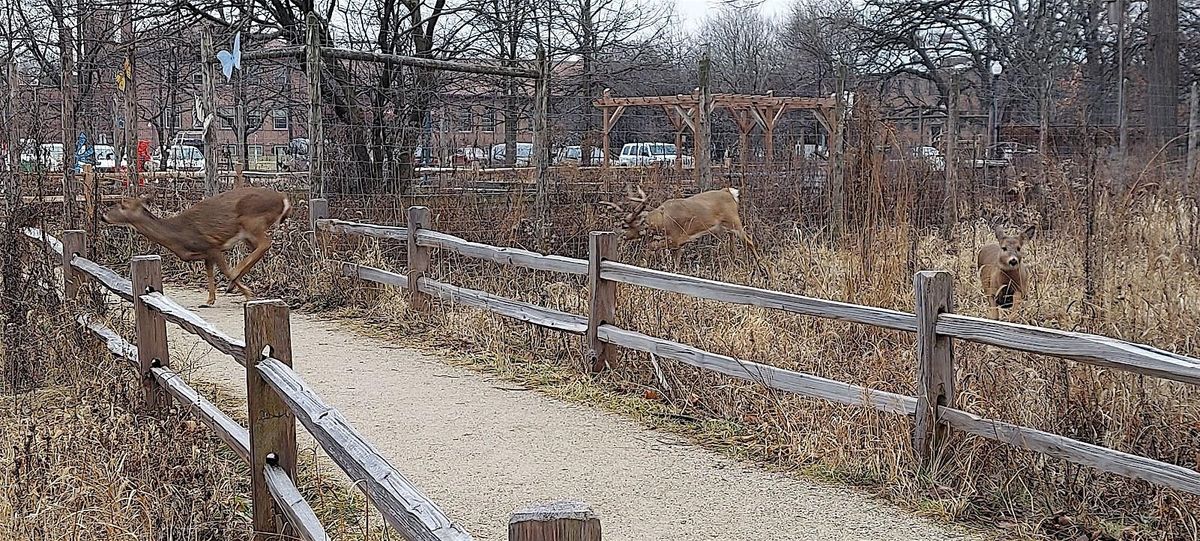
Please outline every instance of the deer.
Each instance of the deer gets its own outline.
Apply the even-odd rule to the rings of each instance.
[[[153,242],[168,249],[183,261],[204,261],[207,275],[208,294],[207,303],[201,307],[214,307],[216,298],[215,264],[230,281],[226,293],[233,293],[237,287],[248,301],[254,296],[240,281],[263,257],[271,245],[269,231],[290,216],[292,204],[284,194],[268,188],[240,187],[204,200],[170,218],[157,218],[147,207],[153,195],[125,198],[100,217],[105,224],[130,226]],[[243,241],[251,251],[232,271],[224,253],[236,245],[238,241]]]
[[[1029,290],[1030,274],[1023,260],[1023,246],[1028,240],[1032,239],[1036,230],[1034,226],[1029,226],[1017,236],[1008,235],[998,224],[993,229],[997,242],[981,247],[977,255],[977,265],[983,293],[989,300],[989,315],[994,319],[998,318],[1000,308],[1015,310],[1022,302]]]
[[[673,255],[675,269],[679,268],[682,257],[682,246],[700,237],[725,231],[732,232],[749,247],[759,268],[763,268],[757,247],[745,230],[738,213],[739,190],[732,187],[704,192],[685,198],[669,199],[652,210],[647,210],[648,203],[646,193],[639,187],[636,195],[629,189],[628,198],[634,205],[620,227],[623,240],[630,241],[648,237],[653,240],[646,247],[652,249],[667,248]],[[616,203],[604,202],[604,204],[622,213],[626,210]]]

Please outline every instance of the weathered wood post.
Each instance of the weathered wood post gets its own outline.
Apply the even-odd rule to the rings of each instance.
[[[915,452],[925,465],[933,461],[937,447],[944,438],[946,429],[939,421],[938,406],[953,406],[955,396],[952,341],[949,336],[936,334],[936,326],[938,314],[953,312],[953,275],[945,271],[923,271],[915,274],[914,285],[916,300],[918,374],[917,379],[917,395],[918,401],[914,427],[913,444]]]
[[[238,188],[243,187],[245,182],[244,178],[245,164],[240,160],[235,162],[234,167],[234,188]]]
[[[613,346],[598,339],[598,329],[601,324],[614,323],[617,286],[616,282],[602,279],[600,275],[600,263],[604,260],[614,260],[616,256],[616,238],[613,232],[592,231],[589,237],[589,259],[588,276],[589,298],[589,312],[587,332],[588,354],[592,372],[600,372],[613,361]]]
[[[284,534],[285,517],[276,509],[269,489],[266,483],[265,468],[269,463],[285,470],[290,478],[295,479],[297,447],[294,415],[285,403],[258,372],[257,365],[268,356],[290,367],[292,362],[289,315],[289,309],[281,299],[246,302],[244,309],[247,399],[248,407],[248,425],[250,449],[252,522],[255,540],[278,539],[279,534]]]
[[[87,251],[86,242],[86,233],[82,230],[65,230],[62,235],[63,252],[62,257],[63,281],[64,287],[63,300],[69,302],[76,299],[85,282],[85,275],[70,264],[75,255],[86,256]]]
[[[430,213],[428,208],[421,206],[408,207],[407,215],[408,219],[408,286],[410,303],[413,308],[420,311],[428,310],[430,301],[428,294],[419,291],[419,280],[428,269],[430,261],[430,248],[419,245],[417,241],[418,232],[422,229],[428,229],[431,224]]]
[[[323,67],[321,52],[322,34],[321,24],[316,14],[310,11],[306,15],[306,68],[308,83],[308,94],[309,116],[307,130],[308,146],[307,150],[309,177],[309,188],[310,198],[316,196],[325,197],[325,189],[323,170],[323,126],[321,90]]]
[[[510,518],[508,533],[508,541],[601,541],[601,526],[599,518],[586,503],[576,502],[556,502],[531,506],[514,512]]]
[[[211,27],[207,24],[203,24],[201,30],[201,43],[200,52],[201,56],[200,69],[202,80],[201,102],[204,118],[194,120],[204,127],[202,134],[205,158],[204,163],[204,188],[205,197],[212,197],[218,194],[216,148],[216,135],[217,129],[208,118],[215,119],[216,111],[216,64],[212,61],[216,58]]]
[[[323,198],[314,198],[309,200],[310,222],[310,231],[315,232],[319,230],[317,221],[329,218],[329,207],[328,200]]]
[[[533,120],[533,163],[535,174],[535,204],[537,215],[536,231],[539,251],[547,251],[546,243],[549,214],[548,192],[550,180],[549,169],[551,156],[549,121],[550,69],[545,49],[539,45],[536,51],[537,67],[539,75],[536,81]],[[590,152],[590,148],[586,148],[581,152]]]
[[[135,321],[136,343],[140,367],[144,398],[147,409],[152,410],[168,406],[171,402],[153,376],[152,369],[157,366],[169,366],[169,351],[167,345],[166,322],[162,315],[142,301],[141,296],[147,293],[162,291],[161,257],[156,255],[135,256],[131,261],[131,276]]]

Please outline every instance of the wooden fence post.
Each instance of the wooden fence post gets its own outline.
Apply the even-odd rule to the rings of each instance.
[[[258,372],[257,366],[267,355],[290,367],[292,363],[289,310],[283,300],[274,299],[247,302],[244,307],[247,399],[248,407],[248,425],[250,449],[253,540],[278,539],[284,532],[285,516],[276,509],[269,489],[266,483],[265,468],[269,463],[285,470],[291,479],[296,480],[296,458],[297,452],[295,416],[285,403]]]
[[[557,502],[536,505],[514,512],[510,518],[508,533],[508,541],[601,541],[601,521],[587,504],[579,502]]]
[[[166,323],[161,314],[153,310],[141,300],[141,295],[151,292],[162,292],[161,257],[156,255],[135,256],[131,261],[131,277],[135,319],[136,341],[145,403],[148,410],[152,410],[170,405],[170,401],[153,376],[151,369],[156,366],[169,366],[169,351],[167,345]]]
[[[310,222],[310,231],[317,232],[318,228],[317,224],[318,220],[328,219],[329,215],[329,209],[328,200],[323,198],[314,198],[309,200]]]
[[[62,259],[63,281],[64,286],[63,297],[64,301],[70,302],[76,298],[85,282],[85,275],[70,265],[74,255],[86,256],[87,251],[86,244],[86,233],[82,230],[65,230],[61,238],[63,249]]]
[[[408,287],[410,295],[410,303],[413,308],[420,311],[426,311],[429,307],[429,296],[419,290],[419,280],[428,269],[430,261],[430,252],[428,247],[418,246],[417,236],[419,229],[428,229],[431,224],[430,213],[428,208],[421,206],[408,207]]]
[[[915,452],[924,464],[932,463],[937,447],[945,435],[946,428],[939,422],[938,406],[953,406],[955,394],[952,343],[950,337],[935,333],[938,314],[953,312],[953,275],[945,271],[921,271],[914,276],[914,289],[916,300],[918,373],[917,378],[917,394],[918,402],[914,427],[913,444]]]
[[[589,236],[589,259],[588,276],[589,298],[589,312],[587,332],[588,354],[592,372],[600,372],[613,361],[614,346],[598,340],[598,329],[601,324],[614,323],[617,283],[600,278],[600,263],[604,260],[614,260],[616,256],[616,238],[613,232],[592,231]]]

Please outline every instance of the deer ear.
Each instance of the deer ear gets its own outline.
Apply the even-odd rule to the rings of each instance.
[[[998,225],[993,226],[993,232],[995,236],[998,241],[1003,241],[1007,236],[1007,235],[1004,229],[1001,225],[997,224]]]
[[[1036,226],[1031,225],[1026,228],[1021,234],[1021,239],[1023,242],[1029,240],[1033,238],[1036,232]]]

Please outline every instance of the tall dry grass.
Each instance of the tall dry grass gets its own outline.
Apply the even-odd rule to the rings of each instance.
[[[1116,174],[1090,156],[1012,175],[1006,183],[971,172],[960,177],[959,223],[942,224],[944,197],[941,175],[867,151],[849,155],[848,222],[844,237],[830,235],[826,194],[804,187],[800,177],[760,173],[721,181],[744,188],[743,215],[771,267],[771,278],[753,275],[745,254],[731,239],[705,239],[688,248],[682,273],[904,311],[913,309],[912,273],[939,268],[955,274],[956,312],[984,316],[987,308],[975,274],[975,251],[992,240],[991,225],[1040,226],[1026,256],[1035,281],[1027,303],[1007,319],[1048,327],[1095,332],[1200,357],[1200,283],[1196,201],[1160,173]],[[314,268],[314,261],[350,260],[402,271],[406,248],[399,243],[335,237],[322,245],[305,234],[304,207],[276,236],[279,245],[250,278],[257,291],[320,309],[341,309],[387,328],[485,355],[496,369],[534,384],[554,385],[559,393],[607,403],[645,403],[649,422],[666,417],[684,422],[670,425],[741,456],[858,485],[933,516],[997,526],[1009,536],[1066,539],[1195,539],[1200,535],[1198,498],[962,434],[950,437],[936,470],[922,471],[911,451],[909,419],[787,395],[645,355],[625,352],[613,370],[596,378],[583,377],[582,341],[470,309],[442,304],[431,314],[411,313],[401,292],[341,278],[335,265]],[[1200,402],[1191,386],[992,347],[956,342],[957,405],[968,411],[1192,468],[1200,463]],[[619,289],[618,325],[720,353],[887,391],[914,394],[915,378],[914,339],[908,334],[623,286]],[[396,198],[334,197],[333,216],[378,223],[403,223],[403,207],[415,203],[432,207],[435,228],[481,242],[531,247],[528,196],[506,194]],[[581,279],[500,267],[438,252],[430,275],[437,279],[575,313],[586,313],[587,288]],[[617,217],[598,211],[597,199],[619,199],[625,178],[602,178],[575,193],[563,182],[551,216],[559,236],[551,252],[583,257],[587,230],[608,229]],[[652,171],[635,180],[660,198],[695,190],[671,172]],[[667,258],[623,244],[620,259],[662,268]],[[113,243],[120,260],[149,248],[132,235]],[[199,283],[198,269],[177,265],[179,277]],[[859,141],[886,141],[892,134],[862,131]]]

